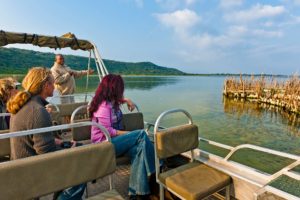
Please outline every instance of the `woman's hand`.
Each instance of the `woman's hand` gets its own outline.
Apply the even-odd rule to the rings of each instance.
[[[63,142],[63,140],[56,138],[55,139],[55,143],[57,146],[61,146]]]
[[[127,98],[124,98],[124,102],[126,102],[128,109],[128,110],[132,112],[136,107],[132,100]]]
[[[54,110],[52,108],[47,105],[45,106],[47,107],[45,107],[48,113],[50,113]]]
[[[117,135],[122,135],[128,133],[130,131],[127,131],[117,130]]]
[[[72,145],[71,148],[76,147],[77,143],[77,142],[73,140],[71,141]]]

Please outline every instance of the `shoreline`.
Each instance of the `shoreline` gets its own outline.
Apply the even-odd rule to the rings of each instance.
[[[257,77],[263,76],[266,77],[272,77],[287,78],[292,76],[294,75],[283,75],[279,74],[275,75],[269,74],[236,74],[218,73],[215,73],[211,74],[119,74],[125,77],[136,76],[146,77],[157,76],[179,76],[186,77],[190,76],[195,77],[225,77],[232,76],[237,77],[241,75],[243,76],[250,77],[252,76]],[[0,77],[9,76],[25,76],[26,74],[27,73],[7,74],[8,73],[1,74],[0,72]],[[90,77],[98,77],[98,75],[90,75]]]

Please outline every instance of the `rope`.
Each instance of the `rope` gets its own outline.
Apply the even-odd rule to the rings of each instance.
[[[24,34],[24,38],[23,43],[26,43],[27,38],[27,34],[25,32]]]
[[[8,43],[8,42],[5,31],[1,30],[0,32],[3,37],[5,42],[4,42],[6,46]]]
[[[54,37],[55,39],[56,44],[60,50],[61,48],[61,47],[56,36]],[[57,49],[56,47],[55,50]]]
[[[35,38],[36,34],[33,34],[30,44],[31,42],[33,45],[33,42]]]
[[[74,34],[74,38],[73,38],[75,42],[79,49],[81,49],[81,48],[77,39],[75,35]]]
[[[89,73],[87,73],[86,87],[85,91],[86,89],[85,94],[85,102],[87,102],[88,87],[89,83]],[[91,50],[89,50],[89,54],[88,65],[88,72],[90,70],[91,56]]]

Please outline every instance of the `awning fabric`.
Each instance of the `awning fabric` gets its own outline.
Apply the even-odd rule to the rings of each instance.
[[[6,32],[1,30],[0,33],[0,47],[5,46],[9,44],[30,44],[41,47],[58,48],[66,48],[68,47],[74,50],[78,50],[78,49],[86,51],[94,48],[92,44],[89,41],[85,40],[81,40],[76,38],[74,34],[68,33],[60,37],[54,36],[49,36],[34,34],[22,33]]]

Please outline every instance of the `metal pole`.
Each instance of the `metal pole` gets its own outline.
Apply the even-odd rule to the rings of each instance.
[[[96,68],[98,73],[99,81],[101,81],[101,75],[98,63],[97,63],[95,54],[95,50],[94,49],[92,50],[94,57]]]
[[[108,74],[108,72],[106,68],[102,58],[101,57],[99,52],[97,46],[93,44],[94,46],[95,52],[97,59],[97,60],[101,67],[101,70],[104,71],[103,76]]]

